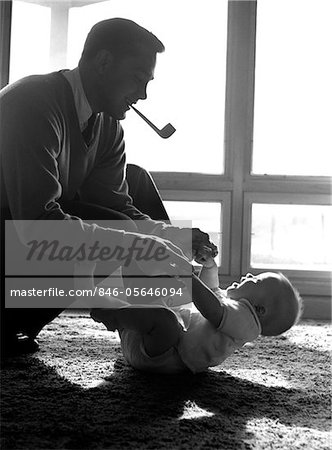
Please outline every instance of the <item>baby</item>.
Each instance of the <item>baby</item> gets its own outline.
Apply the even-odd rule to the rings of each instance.
[[[256,275],[247,274],[239,283],[234,283],[224,292],[218,286],[218,269],[212,257],[206,255],[198,261],[203,265],[199,279],[194,273],[190,282],[185,282],[193,302],[186,305],[171,308],[166,305],[170,303],[165,298],[162,305],[153,304],[133,305],[122,301],[113,303],[110,308],[95,309],[91,310],[91,316],[96,322],[101,322],[111,331],[118,330],[121,340],[122,351],[126,359],[134,368],[145,371],[161,373],[177,373],[188,370],[194,373],[201,372],[210,367],[218,365],[246,343],[255,340],[259,335],[272,336],[281,334],[293,326],[299,319],[302,308],[302,303],[299,295],[288,280],[280,273],[267,272]],[[91,276],[94,268],[90,266]]]

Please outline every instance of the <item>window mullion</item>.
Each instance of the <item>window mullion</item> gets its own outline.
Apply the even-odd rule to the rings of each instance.
[[[230,1],[228,13],[228,41],[227,64],[226,93],[226,116],[225,137],[226,171],[233,179],[231,225],[231,256],[230,273],[231,277],[238,277],[241,273],[243,224],[243,206],[244,180],[250,171],[252,146],[254,77],[256,9],[256,1]]]

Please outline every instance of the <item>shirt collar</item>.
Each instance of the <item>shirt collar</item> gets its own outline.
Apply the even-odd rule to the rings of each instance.
[[[85,94],[80,75],[78,66],[74,70],[67,70],[63,72],[63,74],[69,83],[72,89],[77,113],[79,121],[81,131],[84,129],[88,120],[92,114],[92,110],[90,105]]]

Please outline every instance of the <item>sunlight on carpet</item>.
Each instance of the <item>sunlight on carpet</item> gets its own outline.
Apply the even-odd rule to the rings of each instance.
[[[326,339],[320,339],[321,330],[319,326],[308,325],[304,326],[300,324],[295,328],[293,329],[291,334],[289,338],[290,342],[291,342],[301,347],[316,349],[320,349],[324,351],[331,351],[332,335],[332,328],[330,324],[326,334]]]
[[[259,448],[267,447],[273,437],[273,449],[299,449],[310,448],[307,446],[309,438],[312,446],[311,450],[320,449],[319,443],[323,441],[327,442],[331,441],[331,432],[327,431],[321,431],[313,428],[305,427],[295,427],[290,424],[286,425],[277,420],[273,420],[264,418],[262,419],[248,420],[246,427],[246,431],[254,436],[250,440],[252,447],[249,447],[255,449],[259,441]]]
[[[204,417],[211,417],[215,414],[199,407],[195,402],[189,400],[185,402],[183,413],[179,418],[179,420],[188,420],[196,419]]]

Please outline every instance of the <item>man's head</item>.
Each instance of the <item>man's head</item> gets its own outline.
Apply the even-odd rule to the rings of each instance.
[[[265,272],[255,276],[250,273],[240,279],[240,283],[235,283],[226,290],[228,297],[237,300],[244,298],[248,300],[254,308],[262,326],[262,334],[267,336],[278,335],[286,331],[294,325],[298,320],[302,312],[302,301],[298,293],[286,277],[279,273]]]
[[[137,100],[147,98],[146,90],[148,82],[153,79],[157,53],[164,51],[164,46],[153,34],[132,21],[120,18],[113,18],[98,23],[92,28],[87,37],[79,65],[83,86],[89,102],[94,112],[104,112],[116,119],[124,119],[129,104],[136,103]]]

